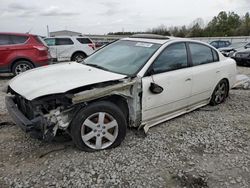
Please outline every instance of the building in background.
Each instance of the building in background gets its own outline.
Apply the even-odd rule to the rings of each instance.
[[[78,32],[67,30],[62,30],[60,31],[49,32],[50,36],[50,37],[63,36],[78,36],[83,34]]]

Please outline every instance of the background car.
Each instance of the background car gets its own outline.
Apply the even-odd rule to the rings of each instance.
[[[238,43],[234,43],[229,46],[224,48],[220,48],[218,49],[224,56],[229,57],[234,57],[236,52],[239,51],[249,48],[250,46],[248,42],[236,42]]]
[[[235,56],[231,57],[237,62],[237,65],[250,65],[250,42],[246,47],[248,48],[244,50],[242,50],[240,51],[235,53]]]
[[[35,35],[30,34],[12,33],[0,33],[0,72],[3,73],[11,73],[11,72],[15,75],[19,74],[27,70],[37,67],[47,65],[49,64],[51,58],[48,49],[42,41],[40,37]]]
[[[215,41],[209,42],[211,43],[209,44],[216,48],[219,49],[217,48],[227,47],[232,44],[230,43],[232,42],[226,41],[219,40]]]
[[[45,38],[44,40],[49,47],[50,52],[53,59],[53,61],[59,61],[57,62],[64,61],[73,61],[80,62],[95,51],[96,48],[94,42],[90,39],[86,37],[78,36],[67,36],[63,37],[59,36],[61,37],[55,37]]]

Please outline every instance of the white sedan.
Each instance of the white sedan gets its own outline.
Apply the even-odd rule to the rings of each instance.
[[[72,62],[53,65],[28,71],[12,79],[5,91],[10,94],[6,97],[6,106],[13,120],[24,130],[32,135],[45,140],[51,140],[59,130],[69,132],[76,146],[85,151],[93,151],[116,147],[123,141],[128,126],[143,128],[145,132],[151,127],[170,119],[209,104],[216,105],[224,102],[229,93],[229,89],[234,85],[236,72],[236,64],[233,59],[224,57],[218,50],[208,44],[192,40],[152,35],[136,35],[129,38],[125,38],[108,45],[87,58],[81,63]]]

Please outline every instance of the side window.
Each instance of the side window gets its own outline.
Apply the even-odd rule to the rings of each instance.
[[[9,37],[11,37],[13,44],[21,44],[25,43],[28,39],[30,37],[26,36],[18,36],[12,35]]]
[[[7,45],[11,44],[10,36],[8,35],[0,35],[0,45]]]
[[[219,48],[225,47],[224,41],[220,41],[219,44]]]
[[[73,41],[69,38],[56,38],[56,45],[72,45],[73,43]]]
[[[194,43],[189,43],[189,45],[191,53],[192,60],[193,66],[197,66],[198,65],[210,63],[214,61],[213,58],[213,56],[211,48],[202,44]]]
[[[211,43],[212,46],[217,47],[217,45],[218,47],[217,42],[216,43],[215,41]]]
[[[178,69],[184,68],[188,66],[187,59],[187,54],[186,47],[185,43],[177,43],[169,46],[161,53],[155,61],[153,65],[153,66],[154,73],[160,73]]]
[[[56,40],[55,42],[55,38],[46,38],[48,39],[44,39],[44,40],[48,46],[55,46]]]
[[[88,44],[93,43],[89,40],[91,39],[85,38],[77,38],[78,41],[82,44]]]

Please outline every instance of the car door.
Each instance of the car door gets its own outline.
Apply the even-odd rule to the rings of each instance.
[[[221,66],[219,61],[218,54],[215,50],[204,44],[192,42],[193,43],[188,43],[188,44],[190,51],[190,56],[192,60],[192,65],[193,67],[189,70],[192,71],[193,78],[192,83],[192,95],[190,99],[190,105],[194,105],[198,103],[201,103],[209,99],[214,88],[217,83],[220,73],[220,66]]]
[[[148,121],[159,116],[167,115],[186,107],[188,103],[188,100],[191,94],[192,78],[192,73],[189,68],[187,52],[185,43],[181,42],[182,43],[175,43],[165,48],[162,52],[156,59],[149,69],[147,74],[148,75],[142,78],[143,91],[142,98],[142,122]],[[152,86],[159,86],[159,91],[161,87],[163,92],[156,93],[152,90]]]
[[[57,60],[60,61],[67,61],[71,60],[71,55],[73,54],[72,49],[74,52],[74,45],[73,41],[69,38],[56,38],[56,42],[57,56]]]

